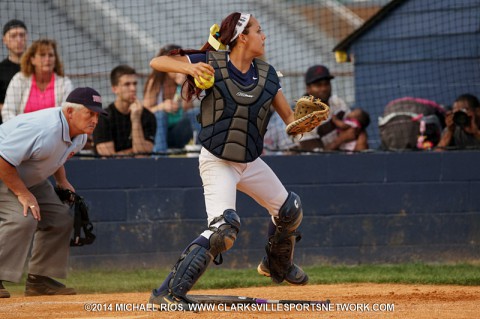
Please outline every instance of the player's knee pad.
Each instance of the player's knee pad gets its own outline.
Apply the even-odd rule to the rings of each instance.
[[[226,251],[230,249],[233,245],[237,237],[241,224],[240,219],[236,212],[231,209],[226,209],[222,215],[212,221],[210,225],[217,223],[223,219],[224,223],[217,227],[210,226],[210,229],[213,233],[210,238],[210,253],[215,257],[220,256],[220,261],[213,260],[217,264],[221,264],[223,260],[221,253]]]
[[[210,252],[205,248],[196,244],[193,244],[185,251],[172,269],[172,277],[168,285],[170,293],[179,298],[186,299],[186,295],[191,289],[208,267],[213,258]]]
[[[279,232],[291,232],[296,230],[299,226],[303,218],[303,211],[301,202],[299,196],[293,192],[290,192],[285,202],[280,209],[277,217],[274,217],[275,223]]]

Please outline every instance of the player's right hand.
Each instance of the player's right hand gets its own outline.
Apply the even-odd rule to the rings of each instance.
[[[209,64],[202,62],[198,62],[200,63],[194,63],[190,64],[190,70],[189,74],[196,79],[201,82],[200,76],[205,76],[205,74],[207,74],[211,76],[214,76],[214,68]]]

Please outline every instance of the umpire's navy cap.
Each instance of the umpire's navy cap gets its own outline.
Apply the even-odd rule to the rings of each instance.
[[[73,90],[67,97],[66,102],[80,104],[93,111],[101,114],[108,115],[107,111],[102,108],[102,102],[100,94],[95,90],[89,87],[81,87]]]
[[[316,82],[320,80],[330,80],[334,78],[330,73],[328,68],[322,65],[314,65],[307,70],[305,77],[305,81],[307,85]]]

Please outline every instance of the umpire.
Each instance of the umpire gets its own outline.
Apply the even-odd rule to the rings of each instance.
[[[98,122],[99,113],[106,113],[103,109],[99,93],[90,87],[74,89],[69,95],[61,108],[57,107],[20,115],[0,125],[0,298],[7,298],[11,296],[3,285],[3,281],[19,282],[31,246],[31,258],[28,264],[28,273],[25,292],[25,296],[52,295],[66,295],[77,294],[74,290],[49,277],[66,278],[70,238],[73,226],[73,218],[69,211],[69,206],[61,202],[48,178],[53,175],[57,187],[74,191],[66,176],[64,165],[66,161],[83,148],[87,140],[87,134],[92,134]]]

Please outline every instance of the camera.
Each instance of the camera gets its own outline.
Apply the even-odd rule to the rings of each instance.
[[[453,113],[453,121],[456,125],[460,127],[464,127],[469,126],[470,122],[471,122],[471,118],[464,110],[460,110]]]

